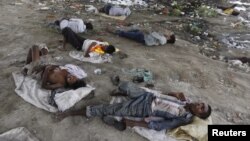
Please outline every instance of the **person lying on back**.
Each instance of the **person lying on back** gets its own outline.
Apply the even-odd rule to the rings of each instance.
[[[26,65],[23,69],[23,71],[22,71],[24,75],[31,75],[36,74],[34,75],[38,75],[41,77],[37,77],[42,80],[42,85],[41,87],[45,89],[52,90],[64,87],[65,88],[69,88],[76,89],[80,87],[85,87],[86,85],[85,80],[84,82],[83,78],[86,77],[86,73],[78,66],[76,66],[72,64],[68,64],[64,66],[53,65],[45,59],[44,59],[47,54],[48,54],[48,50],[47,47],[41,48],[40,48],[36,45],[34,45],[29,51],[27,58]]]

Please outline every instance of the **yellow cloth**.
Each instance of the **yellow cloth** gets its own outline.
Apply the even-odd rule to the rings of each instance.
[[[90,51],[91,52],[95,52],[100,54],[104,54],[105,53],[100,45],[95,45],[97,46],[92,47]]]
[[[208,139],[208,130],[207,132],[208,126],[206,125],[211,124],[212,124],[212,120],[210,116],[207,120],[203,120],[197,117],[194,117],[194,121],[190,124],[183,126],[181,126],[172,130],[168,131],[166,134],[178,140],[195,141],[193,140],[203,141],[207,141]]]
[[[229,9],[224,10],[223,12],[226,14],[231,15],[234,10],[234,9],[229,8]]]

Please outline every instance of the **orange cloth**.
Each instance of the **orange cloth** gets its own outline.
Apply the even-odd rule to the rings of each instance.
[[[97,45],[93,47],[90,49],[90,52],[95,52],[101,54],[105,54],[104,50],[103,50],[101,45]]]

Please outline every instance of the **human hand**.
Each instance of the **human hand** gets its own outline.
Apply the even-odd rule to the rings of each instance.
[[[178,100],[182,101],[186,101],[186,99],[183,93],[181,92],[172,92],[168,93],[169,96],[173,96],[177,98]]]

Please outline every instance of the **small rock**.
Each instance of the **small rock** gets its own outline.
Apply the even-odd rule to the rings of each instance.
[[[208,36],[208,33],[206,32],[202,33],[206,36]]]
[[[53,58],[58,61],[59,61],[63,59],[63,57],[61,56],[57,56]]]
[[[45,11],[51,9],[48,7],[41,7],[40,10]]]
[[[80,11],[77,11],[76,14],[80,15]]]
[[[195,36],[194,38],[197,40],[201,40],[200,36]]]

